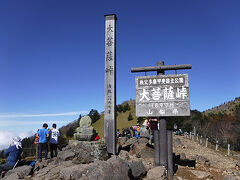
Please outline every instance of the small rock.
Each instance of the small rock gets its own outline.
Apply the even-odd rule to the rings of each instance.
[[[128,139],[127,137],[119,137],[118,139],[118,143],[121,145],[125,144]]]
[[[190,172],[196,176],[198,178],[211,178],[212,176],[212,174],[208,172],[196,170],[191,170]]]
[[[132,137],[134,138],[131,138],[126,141],[124,145],[122,145],[122,148],[124,148],[132,145],[137,142],[137,138],[136,137]]]
[[[177,138],[173,140],[173,145],[176,147],[181,146],[179,147],[184,146],[180,139],[178,138]]]
[[[162,166],[156,166],[158,167],[154,167],[154,168],[149,170],[147,174],[147,178],[145,179],[150,180],[163,180],[167,179],[165,173],[165,168]]]
[[[127,151],[121,150],[118,156],[122,159],[128,161],[130,159],[129,154]]]
[[[240,176],[227,175],[226,177],[225,175],[223,180],[240,180]]]
[[[175,175],[174,180],[183,180],[183,178],[178,176],[176,176]]]
[[[209,161],[210,160],[205,157],[200,155],[196,155],[194,159],[198,162],[200,163],[200,162],[204,163],[209,162]]]
[[[182,159],[182,160],[186,159],[186,154],[184,153],[180,153],[180,159]]]

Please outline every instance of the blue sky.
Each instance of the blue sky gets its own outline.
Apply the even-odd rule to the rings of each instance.
[[[130,73],[131,67],[153,66],[160,60],[164,60],[166,65],[177,64],[192,64],[192,70],[178,71],[178,73],[188,73],[189,75],[191,109],[197,109],[202,111],[238,97],[240,90],[239,76],[240,56],[240,20],[240,2],[236,0],[227,1],[215,0],[209,1],[205,0],[197,1],[183,0],[163,1],[165,0],[147,1],[136,0],[126,1],[111,1],[43,0],[39,1],[25,0],[6,0],[0,2],[0,115],[0,132],[12,132],[16,134],[35,131],[44,122],[50,123],[57,122],[59,126],[67,123],[77,118],[79,114],[89,112],[92,108],[102,112],[104,108],[104,34],[105,20],[104,15],[115,13],[117,17],[117,104],[121,103],[126,100],[135,99],[135,90],[134,77],[144,75],[144,73]],[[174,73],[174,70],[166,73]]]

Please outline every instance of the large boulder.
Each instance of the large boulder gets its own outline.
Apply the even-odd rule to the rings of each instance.
[[[137,156],[137,157],[145,159],[154,157],[154,149],[152,147],[148,146],[148,139],[144,138],[141,138],[139,139],[135,142],[134,143],[131,147],[130,154]]]
[[[68,149],[64,151],[60,151],[58,154],[57,158],[63,161],[66,161],[74,159],[75,155],[76,157],[75,153],[76,152],[74,152],[70,149]]]
[[[73,163],[78,164],[82,163],[82,164],[94,162],[96,160],[106,160],[108,159],[108,155],[105,143],[101,141],[93,141],[87,142],[89,141],[83,141],[71,140],[70,139],[69,144],[63,151],[59,152],[57,159],[57,162],[72,160]]]
[[[107,179],[118,180],[126,180],[130,179],[129,176],[130,169],[127,163],[125,162],[120,158],[113,156],[113,157],[106,161],[95,161],[94,163],[86,164],[81,164],[73,166],[66,168],[61,171],[61,177],[64,179],[72,179],[93,180],[103,180]]]
[[[32,171],[32,167],[27,165],[23,165],[25,166],[21,166],[14,169],[10,170],[6,173],[5,179],[23,179],[27,177],[31,172]]]
[[[131,170],[131,175],[136,179],[141,179],[144,175],[145,177],[146,172],[147,172],[145,167],[143,163],[140,161],[131,161],[133,162],[129,162],[129,166]]]

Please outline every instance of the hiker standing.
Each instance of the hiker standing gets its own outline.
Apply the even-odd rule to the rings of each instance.
[[[47,130],[48,126],[45,122],[43,125],[43,128],[38,131],[39,142],[38,147],[39,147],[38,152],[39,150],[38,155],[38,159],[41,163],[42,159],[42,151],[44,151],[45,159],[47,159],[48,155],[48,151],[47,138],[49,135],[48,128]]]
[[[9,170],[13,168],[14,168],[14,165],[15,167],[21,155],[23,150],[22,149],[21,139],[18,137],[14,137],[13,140],[13,145],[8,148],[4,153],[4,156],[7,156],[8,154],[7,163],[4,164],[0,166],[0,171],[4,171]]]
[[[38,135],[39,129],[38,129],[36,134],[35,135],[35,141],[34,142],[36,150],[36,158],[38,158],[38,147],[39,139]]]
[[[52,128],[50,131],[50,154],[52,159],[54,157],[53,152],[54,150],[55,156],[56,158],[57,154],[57,150],[58,142],[58,138],[60,135],[59,131],[56,129],[56,124],[54,124],[53,123]]]

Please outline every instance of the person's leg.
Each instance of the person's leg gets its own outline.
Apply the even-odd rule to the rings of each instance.
[[[55,144],[55,157],[57,157],[58,151],[57,153],[57,148],[58,144]]]
[[[50,143],[50,155],[52,159],[53,157],[53,153],[54,147],[52,143]]]
[[[2,165],[1,166],[2,171],[7,171],[13,168],[13,166],[11,166],[7,163],[6,163]]]
[[[45,159],[47,159],[48,155],[48,144],[46,143],[44,143],[44,147],[45,151],[44,156],[45,154]]]
[[[41,162],[42,156],[42,151],[43,145],[44,144],[40,143],[38,145],[38,158]]]

